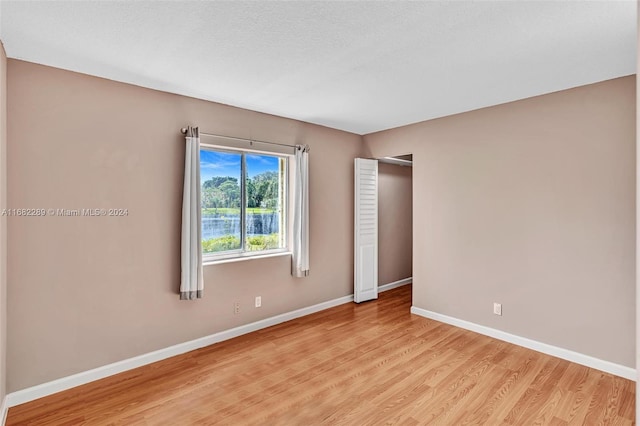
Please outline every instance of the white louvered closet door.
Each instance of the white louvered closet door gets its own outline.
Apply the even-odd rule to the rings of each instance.
[[[355,233],[354,274],[354,299],[357,303],[378,298],[378,160],[355,158],[355,224],[354,229]]]

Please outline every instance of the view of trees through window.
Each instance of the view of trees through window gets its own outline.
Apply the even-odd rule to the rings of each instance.
[[[201,149],[201,197],[202,219],[202,245],[204,254],[219,253],[229,251],[256,251],[282,248],[286,247],[284,231],[285,210],[286,158],[273,155],[206,149]]]

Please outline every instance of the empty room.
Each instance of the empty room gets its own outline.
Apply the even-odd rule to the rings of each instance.
[[[635,425],[637,401],[637,113],[638,9],[635,1],[0,1],[0,425],[6,425],[560,425]]]

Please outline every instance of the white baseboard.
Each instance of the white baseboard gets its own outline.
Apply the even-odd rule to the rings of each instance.
[[[402,279],[394,282],[382,285],[379,285],[378,290],[379,292],[383,292],[412,283],[412,277]]]
[[[291,320],[297,318],[353,301],[353,294],[339,298],[244,325],[190,341],[117,362],[38,385],[14,392],[8,394],[5,401],[6,410],[11,407],[107,377],[194,350]]]
[[[0,425],[3,426],[5,425],[8,411],[7,396],[5,396],[2,401],[1,405],[0,406]]]
[[[605,372],[634,381],[637,379],[635,369],[596,358],[587,355],[526,338],[511,334],[506,332],[481,325],[412,306],[411,313],[458,327],[472,331],[550,355]]]

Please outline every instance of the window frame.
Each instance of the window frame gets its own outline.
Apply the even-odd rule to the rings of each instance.
[[[293,155],[283,153],[229,146],[205,143],[200,143],[200,150],[206,150],[237,154],[241,154],[240,187],[240,233],[241,245],[240,249],[226,251],[215,253],[202,253],[202,264],[224,263],[230,261],[276,256],[290,254],[291,236],[290,212],[291,204],[291,159]],[[283,240],[284,247],[280,248],[254,251],[246,250],[246,219],[247,199],[245,177],[247,154],[265,155],[285,159],[285,171],[283,181],[284,188],[282,192],[286,197],[281,204],[281,214],[285,217],[281,222],[280,233],[285,232]],[[200,190],[202,195],[202,182],[200,182]],[[200,207],[202,211],[202,201]],[[202,219],[200,225],[202,228]],[[200,244],[202,245],[202,238]]]

